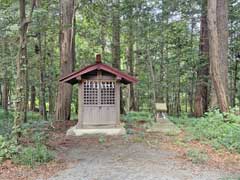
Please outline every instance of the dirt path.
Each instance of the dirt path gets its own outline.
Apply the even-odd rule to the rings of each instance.
[[[97,138],[76,139],[67,140],[59,150],[61,158],[70,162],[74,160],[79,160],[73,167],[60,172],[54,176],[47,180],[193,180],[212,180],[234,178],[236,179],[240,173],[232,173],[202,165],[196,165],[180,157],[174,151],[170,151],[160,147],[154,148],[150,146],[145,142],[141,142],[139,139],[126,140],[126,137],[107,140],[103,144],[95,143],[100,140]]]

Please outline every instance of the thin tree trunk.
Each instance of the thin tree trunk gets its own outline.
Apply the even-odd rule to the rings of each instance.
[[[0,106],[2,106],[2,84],[0,84]]]
[[[54,87],[54,83],[51,83],[55,81],[54,78],[54,76],[52,68],[54,66],[53,61],[54,57],[53,59],[52,52],[54,51],[53,48],[54,48],[51,43],[49,43],[50,45],[50,50],[48,50],[48,45],[47,40],[45,47],[46,45],[45,49],[46,48],[48,52],[47,51],[48,67],[48,86],[47,84],[48,90],[48,98],[49,108],[49,112],[50,118],[53,118],[54,114],[54,107],[55,97],[55,93],[53,91]],[[54,41],[51,36],[50,39],[50,41],[52,42]]]
[[[129,16],[128,14],[129,19],[128,24],[128,39],[127,56],[127,60],[129,68],[129,74],[133,76],[134,74],[134,55],[133,48],[134,44],[133,27],[133,18],[132,20],[133,12],[132,5],[129,10]],[[137,107],[136,109],[135,94],[134,89],[134,85],[131,83],[129,86],[129,96],[130,94],[129,101],[129,110],[132,111],[136,111]]]
[[[100,21],[101,21],[101,27],[100,31],[101,41],[101,51],[102,57],[104,60],[105,56],[106,40],[106,16],[102,15],[102,17]]]
[[[153,98],[152,107],[155,107],[156,99],[156,82],[155,71],[154,71],[152,62],[150,58],[149,57],[149,53],[147,53],[148,57],[147,55],[147,60],[149,63],[148,62],[149,68],[149,70],[152,82],[152,87],[151,91],[153,95]],[[148,49],[147,51],[149,51]]]
[[[178,88],[177,87],[176,101],[177,99],[176,104],[176,110],[178,117],[180,115],[181,109],[181,98],[180,100],[181,96],[181,81],[180,77],[181,79],[180,73],[180,69],[179,71],[178,82],[178,86],[177,84]],[[180,67],[179,65],[178,67]]]
[[[61,23],[60,40],[60,67],[61,71],[60,73],[60,77],[63,77],[72,72],[73,72],[74,68],[74,54],[75,56],[74,49],[75,34],[74,31],[74,17],[75,15],[74,0],[60,0],[61,14],[61,18],[60,25]],[[70,120],[71,110],[72,88],[72,85],[65,83],[59,82],[58,86],[58,90],[55,107],[55,120]]]
[[[238,91],[237,86],[238,72],[238,64],[239,62],[236,58],[235,63],[234,72],[233,87],[232,103],[232,106],[235,107],[236,105],[236,101],[237,89]]]
[[[227,8],[225,0],[211,0],[209,1],[208,2],[208,18],[209,40],[209,45],[210,49],[209,54],[210,60],[211,66],[210,64],[211,70],[213,83],[216,94],[217,95],[218,103],[222,112],[227,112],[229,109],[228,98],[226,84],[228,82],[226,78],[228,77],[227,72],[222,66],[225,66],[227,61],[225,53],[227,53],[226,45],[222,45],[225,43],[228,44],[225,33],[226,35],[227,33],[225,27],[225,23],[227,23],[227,19],[222,17],[226,14],[227,16]],[[218,13],[222,13],[221,14],[222,19],[218,19]],[[218,12],[221,8],[224,12]],[[221,7],[220,6],[225,6],[223,7],[225,8]],[[226,77],[223,78],[223,76],[226,76]],[[223,21],[225,22],[220,22]]]
[[[32,85],[31,88],[31,96],[30,105],[30,109],[31,111],[35,111],[36,107],[36,89],[34,85]]]
[[[46,57],[45,52],[43,55],[42,40],[42,34],[40,33],[38,33],[38,41],[39,55],[39,59],[40,75],[40,99],[39,110],[41,117],[42,115],[43,120],[47,120],[46,101],[45,98],[46,91],[45,88],[45,59]]]
[[[3,83],[2,94],[3,94],[2,99],[2,104],[4,111],[6,111],[7,113],[8,109],[8,103],[9,89],[9,85],[7,77],[7,73],[5,72]]]
[[[49,75],[48,91],[48,95],[49,109],[49,113],[51,116],[52,117],[54,113],[54,101],[55,97],[53,91],[53,84],[51,82],[55,81],[54,80],[53,76],[51,72],[51,69]],[[50,63],[49,62],[50,70],[52,66],[53,68],[53,57],[51,56],[51,52],[49,53]]]
[[[195,72],[193,67],[191,68],[192,70],[191,84],[190,88],[191,87],[189,91],[189,99],[190,113],[193,114],[194,96],[193,98],[194,90],[194,88]],[[190,39],[191,51],[193,55],[193,34],[195,22],[194,17],[195,16],[191,15],[191,37]]]

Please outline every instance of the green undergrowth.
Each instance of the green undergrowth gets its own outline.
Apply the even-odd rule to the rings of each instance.
[[[209,144],[216,149],[220,149],[225,148],[232,152],[236,152],[240,153],[240,116],[235,113],[237,112],[233,109],[228,113],[223,114],[216,110],[206,113],[204,117],[200,118],[196,118],[188,117],[187,115],[183,115],[179,117],[169,117],[169,119],[181,128],[187,132],[187,136],[185,137],[185,141],[198,140]]]
[[[25,145],[19,145],[15,139],[13,138],[6,138],[2,136],[0,136],[0,163],[4,161],[4,160],[11,159],[14,163],[33,167],[50,161],[50,160],[54,159],[54,155],[52,151],[51,151],[44,145],[45,137],[36,134],[33,138],[34,138],[34,140],[31,144]]]
[[[153,113],[149,112],[139,111],[141,112],[130,111],[132,112],[129,112],[125,115],[122,116],[122,119],[125,123],[125,127],[127,131],[128,134],[132,134],[134,130],[132,129],[137,128],[138,128],[143,131],[145,129],[149,127],[153,124],[154,120],[155,120],[154,117]]]
[[[192,149],[188,150],[186,154],[187,158],[191,160],[193,162],[191,163],[197,164],[201,164],[205,163],[208,159],[208,155],[204,152],[197,149]]]
[[[34,146],[30,146],[22,148],[20,152],[13,156],[13,162],[17,164],[26,165],[32,167],[34,167],[41,164],[46,163],[54,159],[54,154],[51,150],[50,152],[47,147],[43,144],[39,143],[40,144],[35,144]]]
[[[45,163],[53,159],[54,159],[54,155],[52,151],[49,150],[45,144],[48,138],[48,134],[49,126],[50,121],[43,121],[40,116],[38,112],[28,112],[27,117],[28,115],[28,122],[23,124],[18,130],[22,133],[21,139],[25,142],[19,144],[16,140],[12,135],[12,131],[14,116],[14,112],[10,110],[6,114],[0,107],[0,163],[10,158],[14,163],[19,164],[25,165],[33,167],[43,163]]]
[[[134,111],[132,111],[128,112],[125,116],[124,114],[123,119],[125,122],[131,122],[129,123],[136,122],[140,122],[138,121],[147,122],[152,122],[154,121],[154,117],[152,113],[148,112],[144,112],[142,111],[138,112]]]

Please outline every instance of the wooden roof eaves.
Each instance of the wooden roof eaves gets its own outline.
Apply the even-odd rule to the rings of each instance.
[[[98,70],[103,70],[110,73],[116,75],[114,76],[120,77],[129,83],[136,83],[137,81],[137,79],[116,69],[112,67],[102,63],[98,63],[96,64],[90,65],[78,71],[72,73],[60,79],[61,82],[67,82],[71,81],[71,80],[89,72],[93,71],[97,69]]]

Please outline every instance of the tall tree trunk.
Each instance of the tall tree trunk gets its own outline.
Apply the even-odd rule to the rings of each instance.
[[[208,87],[209,67],[209,42],[208,35],[207,16],[207,0],[202,1],[202,13],[201,17],[200,34],[200,43],[199,47],[200,51],[200,58],[199,67],[197,71],[197,79],[195,96],[194,111],[194,115],[197,117],[201,117],[208,109]]]
[[[45,52],[43,55],[42,40],[42,34],[40,33],[38,33],[38,38],[37,36],[38,41],[39,55],[39,59],[40,75],[40,97],[39,110],[41,117],[42,115],[43,120],[47,120],[46,102],[45,96],[46,92],[45,87],[45,61],[46,57]]]
[[[0,84],[0,106],[2,106],[2,84]]]
[[[107,22],[106,17],[107,16],[103,15],[102,16],[100,20],[101,26],[100,32],[101,40],[101,51],[102,57],[104,60],[105,56],[106,41],[106,20]]]
[[[48,95],[49,109],[49,114],[52,118],[54,114],[54,101],[55,97],[53,91],[53,87],[54,87],[52,83],[50,83],[54,81],[53,74],[51,73],[51,69],[49,75],[48,91]],[[50,64],[49,62],[50,70],[52,66],[53,68],[53,58],[51,54],[51,52],[48,53],[50,60]]]
[[[122,68],[120,66],[121,63],[120,60],[120,24],[119,3],[120,3],[119,0],[113,0],[112,15],[112,53],[113,67],[114,67],[118,69]]]
[[[119,0],[113,0],[112,5],[113,6],[112,9],[112,53],[113,67],[118,68],[116,69],[121,69],[120,52],[120,16],[120,4]],[[120,112],[121,114],[125,114],[124,104],[125,104],[124,102],[122,89],[120,89]]]
[[[75,56],[74,49],[75,34],[74,31],[74,17],[75,15],[74,0],[60,0],[61,16],[60,25],[61,23],[60,40],[60,67],[61,71],[60,73],[60,77],[63,77],[72,72],[73,72],[74,68],[74,54]],[[72,88],[72,85],[65,83],[59,82],[58,86],[58,90],[56,102],[55,107],[55,120],[70,120],[71,110]]]
[[[47,120],[46,100],[45,93],[46,95],[46,83],[45,79],[46,73],[45,68],[46,70],[46,33],[38,32],[37,35],[37,48],[35,48],[36,54],[37,52],[39,59],[39,67],[40,85],[40,91],[39,96],[40,94],[39,103],[39,110],[40,114],[43,119],[43,120]],[[36,0],[36,7],[39,8],[41,7],[41,2],[40,0]],[[44,40],[44,44],[42,47],[43,39]]]
[[[228,75],[225,67],[227,64],[227,49],[226,49],[228,42],[227,40],[228,34],[226,26],[227,24],[227,13],[228,15],[227,1],[225,0],[209,0],[208,3],[208,18],[209,40],[209,45],[210,49],[209,54],[210,60],[210,64],[212,76],[212,79],[214,87],[217,97],[219,106],[222,112],[227,112],[229,109],[227,90]],[[219,12],[221,8],[222,12]],[[218,17],[221,16],[221,18]]]
[[[189,103],[190,109],[190,113],[193,114],[194,96],[193,98],[194,92],[195,77],[195,73],[193,65],[192,67],[192,77],[190,78],[191,82],[190,80],[191,84],[190,87],[191,87],[189,91],[188,92]],[[194,33],[195,20],[194,16],[191,12],[191,31],[190,42],[191,50],[192,54],[194,54],[193,41],[193,35],[194,37],[193,33]]]
[[[239,62],[236,58],[235,62],[234,73],[233,86],[232,101],[232,106],[235,107],[236,105],[236,97],[238,88],[237,87],[238,72],[238,64]]]
[[[54,76],[54,74],[52,68],[54,64],[53,61],[54,57],[53,59],[54,45],[53,47],[52,43],[46,43],[46,47],[45,47],[47,50],[48,68],[47,72],[49,73],[48,76],[48,81],[47,85],[48,89],[48,96],[49,108],[49,112],[50,118],[53,118],[54,114],[54,108],[55,98],[54,87],[55,86],[53,82],[55,81]],[[54,42],[53,36],[52,38],[51,36],[49,40],[52,42]],[[50,45],[50,47],[47,46]],[[49,48],[51,49],[48,49]]]
[[[30,109],[31,111],[35,111],[36,107],[36,89],[34,85],[32,85],[31,88],[31,96],[30,105]]]
[[[28,18],[26,18],[25,8],[26,4],[25,0],[19,0],[20,18],[19,39],[19,50],[18,55],[16,60],[16,64],[17,68],[16,69],[17,73],[16,86],[16,111],[14,119],[14,129],[18,129],[22,123],[22,122],[26,122],[27,118],[28,96],[28,76],[27,69],[28,71],[27,54],[27,35],[28,25],[31,21],[32,13],[34,9],[35,5],[35,1],[33,0],[31,9],[30,14]],[[17,134],[18,138],[21,135],[19,131]]]
[[[131,4],[129,8],[128,23],[128,40],[127,55],[127,59],[129,70],[129,74],[133,76],[134,74],[134,54],[133,49],[134,43],[133,26],[133,8]],[[129,101],[129,110],[132,111],[136,111],[137,107],[136,109],[135,94],[134,89],[134,85],[131,83],[129,86],[129,96],[130,94]]]
[[[217,27],[219,42],[219,54],[221,65],[221,74],[225,91],[226,93],[227,99],[229,102],[228,81],[228,39],[229,35],[228,30],[228,0],[218,0],[217,3]]]
[[[2,93],[2,100],[1,98],[2,102],[1,103],[4,110],[6,113],[8,110],[8,105],[9,89],[9,81],[8,76],[9,70],[8,72],[7,64],[5,64],[3,68],[3,76]],[[4,53],[7,57],[8,56],[10,55],[8,42],[7,41],[6,39],[2,40],[4,41],[3,46],[4,44]]]

